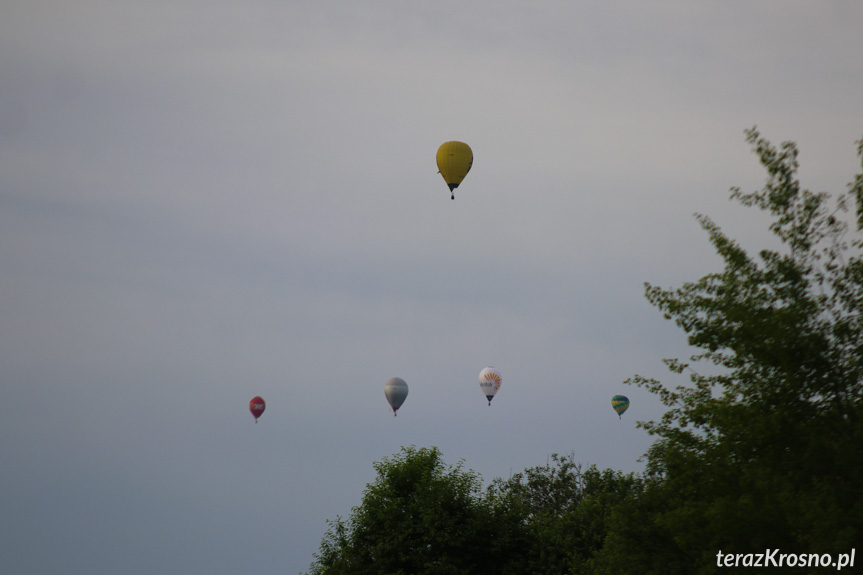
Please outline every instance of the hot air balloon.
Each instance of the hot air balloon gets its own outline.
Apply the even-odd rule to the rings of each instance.
[[[488,401],[488,405],[491,406],[491,401],[500,387],[502,381],[500,373],[496,368],[489,366],[482,370],[479,375],[479,384]]]
[[[397,411],[404,402],[408,394],[408,385],[402,378],[394,377],[386,382],[384,391],[386,398],[390,405],[395,416]]]
[[[255,423],[257,423],[258,418],[262,415],[266,408],[266,404],[263,398],[259,396],[255,396],[250,402],[249,407],[250,410],[255,419]]]
[[[454,189],[458,187],[470,170],[473,162],[473,156],[471,148],[465,143],[457,141],[449,141],[441,145],[438,150],[436,158],[439,171],[447,184],[452,194],[452,199],[454,199]]]
[[[629,399],[625,396],[621,395],[614,395],[611,402],[613,408],[621,418],[622,414],[628,409],[630,403]]]

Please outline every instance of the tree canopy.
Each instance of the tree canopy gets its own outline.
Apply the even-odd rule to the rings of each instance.
[[[859,480],[863,467],[863,265],[861,258],[863,215],[863,176],[858,175],[847,193],[834,198],[802,188],[798,178],[798,149],[792,141],[775,148],[753,128],[746,136],[769,176],[763,189],[749,194],[733,188],[732,198],[771,215],[770,231],[780,240],[783,250],[763,250],[753,257],[704,214],[697,217],[724,264],[724,269],[672,290],[646,285],[647,299],[686,333],[690,345],[699,351],[686,361],[666,359],[670,371],[689,374],[692,385],[672,389],[652,379],[636,377],[630,381],[658,394],[668,409],[661,421],[642,425],[658,438],[648,453],[648,472],[660,477],[670,496],[657,516],[658,523],[673,533],[682,558],[707,565],[716,564],[710,556],[720,549],[742,553],[765,547],[782,547],[790,552],[845,553],[863,536],[863,484]],[[849,197],[857,202],[857,220],[846,221]],[[863,140],[857,149],[863,160]]]
[[[355,507],[347,520],[338,519],[331,522],[310,573],[331,575],[338,574],[463,574],[496,572],[489,558],[499,534],[492,511],[481,496],[481,479],[475,472],[462,469],[462,465],[450,466],[445,463],[439,449],[407,447],[394,456],[375,463],[378,478],[366,487],[360,506]]]

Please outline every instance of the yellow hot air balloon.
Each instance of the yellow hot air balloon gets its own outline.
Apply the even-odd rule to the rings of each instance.
[[[449,141],[441,145],[438,150],[436,158],[439,171],[447,184],[452,194],[452,199],[454,199],[454,194],[453,190],[458,187],[470,170],[473,162],[473,156],[471,148],[465,143],[457,141]]]

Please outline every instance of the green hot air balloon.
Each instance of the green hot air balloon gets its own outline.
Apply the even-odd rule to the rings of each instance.
[[[628,409],[630,403],[629,399],[625,396],[621,395],[615,395],[612,399],[611,403],[614,410],[616,411],[620,418],[624,412]]]

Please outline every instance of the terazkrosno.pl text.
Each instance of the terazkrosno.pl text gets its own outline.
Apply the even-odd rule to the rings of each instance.
[[[767,549],[762,553],[750,553],[744,554],[724,553],[720,550],[717,554],[717,567],[833,567],[838,571],[847,567],[854,567],[856,549],[852,549],[849,553],[842,553],[835,556],[831,554],[813,554],[805,553],[797,554],[781,553],[779,549]]]

